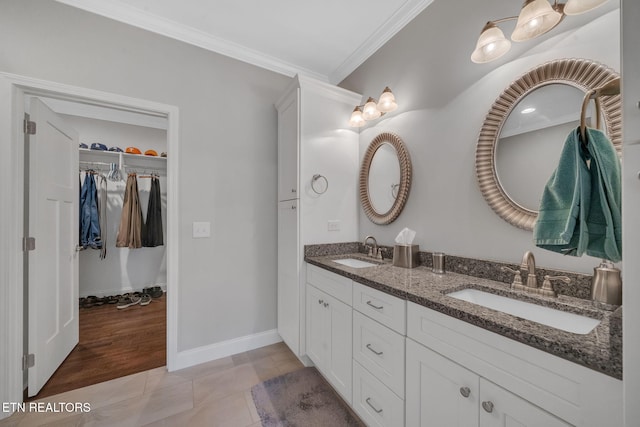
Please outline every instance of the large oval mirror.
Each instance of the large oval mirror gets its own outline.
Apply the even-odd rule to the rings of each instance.
[[[488,114],[480,134],[476,151],[476,172],[480,188],[485,198],[494,211],[509,223],[523,229],[532,230],[536,219],[540,200],[545,185],[556,167],[565,141],[569,133],[578,126],[582,101],[586,92],[599,87],[618,76],[616,72],[601,64],[584,59],[569,59],[549,62],[532,70],[511,84],[495,102]],[[603,120],[610,139],[617,149],[621,151],[621,126],[620,95],[601,98]],[[595,123],[591,107],[587,114],[587,123]]]
[[[409,155],[403,142],[398,136],[392,133],[380,133],[370,144],[364,156],[360,171],[359,187],[360,199],[364,212],[371,221],[381,225],[388,224],[394,221],[402,211],[409,193],[411,181],[411,163]]]

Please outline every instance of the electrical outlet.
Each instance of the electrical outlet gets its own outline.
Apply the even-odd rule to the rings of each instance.
[[[210,236],[210,222],[193,222],[193,228],[192,237],[195,238],[209,238]]]
[[[328,223],[328,231],[340,231],[340,220],[329,220]]]

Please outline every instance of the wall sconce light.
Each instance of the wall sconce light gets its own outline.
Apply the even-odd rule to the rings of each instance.
[[[385,87],[378,101],[377,101],[371,97],[369,97],[364,105],[359,105],[354,108],[349,121],[350,126],[355,127],[361,127],[365,125],[366,121],[377,119],[386,113],[393,111],[398,107],[394,96],[389,87]]]
[[[555,0],[552,6],[548,0],[525,0],[519,15],[490,21],[484,26],[478,39],[476,47],[471,56],[472,63],[486,63],[499,58],[509,51],[511,43],[496,24],[511,20],[517,20],[516,26],[511,36],[511,41],[518,42],[530,40],[542,35],[553,29],[568,15],[578,15],[589,11],[606,3],[609,0],[569,0],[562,4]]]

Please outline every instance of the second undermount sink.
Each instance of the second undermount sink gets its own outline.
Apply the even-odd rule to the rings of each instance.
[[[378,264],[361,260],[356,258],[343,258],[345,259],[332,260],[335,262],[339,264],[354,268],[361,268],[377,266]]]
[[[563,311],[552,308],[510,298],[476,289],[468,288],[462,290],[449,293],[447,295],[454,298],[506,313],[565,331],[577,334],[587,334],[593,330],[600,322],[600,320],[581,315]]]

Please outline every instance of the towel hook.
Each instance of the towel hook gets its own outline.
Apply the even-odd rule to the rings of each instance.
[[[620,87],[621,81],[620,77],[616,77],[598,88],[588,91],[584,96],[582,105],[580,123],[580,135],[583,142],[586,142],[585,136],[586,126],[586,112],[590,100],[594,98],[596,109],[596,128],[601,129],[601,103],[599,97],[604,96],[611,96],[620,94]]]
[[[328,189],[328,181],[326,177],[320,174],[314,174],[311,181],[311,187],[314,192],[319,195],[324,194]],[[324,189],[320,191],[315,187],[316,183],[319,180],[324,180],[325,184]]]

